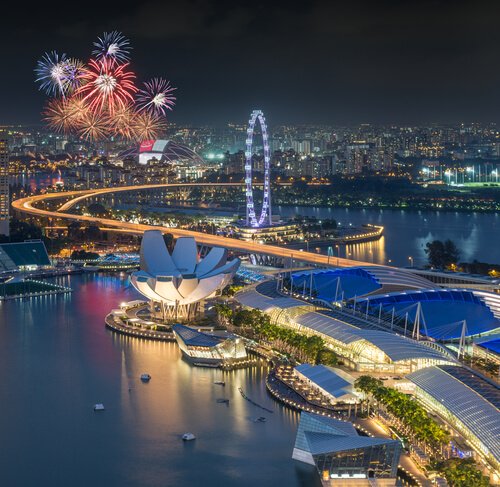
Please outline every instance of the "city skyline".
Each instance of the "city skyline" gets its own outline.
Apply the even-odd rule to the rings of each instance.
[[[500,68],[496,48],[499,35],[495,27],[496,7],[484,2],[480,5],[465,1],[448,6],[445,2],[384,2],[373,5],[368,1],[343,4],[318,1],[305,4],[275,2],[271,5],[257,2],[210,2],[150,3],[117,9],[113,6],[63,8],[36,6],[25,15],[10,5],[10,16],[22,20],[4,25],[3,36],[5,62],[16,75],[3,77],[0,93],[0,116],[3,123],[40,124],[44,97],[32,83],[34,66],[41,53],[53,49],[86,59],[89,39],[94,39],[104,31],[121,30],[133,43],[134,68],[146,79],[165,74],[178,89],[177,111],[169,117],[172,122],[221,125],[228,120],[236,121],[251,108],[262,108],[272,123],[395,124],[449,123],[464,121],[498,122]]]

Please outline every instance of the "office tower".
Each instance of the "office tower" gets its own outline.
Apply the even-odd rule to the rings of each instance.
[[[6,138],[0,138],[0,235],[9,235],[9,194],[8,171],[8,146]]]

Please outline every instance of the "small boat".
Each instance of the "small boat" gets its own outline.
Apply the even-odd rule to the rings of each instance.
[[[225,386],[225,381],[214,381],[214,384],[217,385]]]
[[[223,398],[219,398],[218,400],[217,398],[217,403],[224,403],[229,404],[229,399]]]
[[[267,420],[268,419],[264,417],[261,417],[257,418],[257,421],[260,422],[266,422]]]
[[[145,382],[149,382],[151,379],[151,375],[147,373],[142,373],[140,377],[141,381]]]
[[[94,411],[104,411],[105,409],[104,405],[102,403],[98,403],[94,405]]]
[[[195,440],[196,438],[194,434],[192,433],[186,433],[182,435],[182,440],[184,441],[188,441]]]

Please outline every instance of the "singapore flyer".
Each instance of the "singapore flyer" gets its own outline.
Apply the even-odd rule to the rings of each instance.
[[[272,224],[271,209],[270,174],[270,153],[267,129],[264,115],[261,110],[254,110],[251,115],[247,131],[246,147],[245,158],[246,156],[245,169],[246,203],[246,225],[255,228],[270,225]],[[264,187],[262,209],[259,219],[256,218],[255,205],[253,196],[252,177],[252,158],[253,140],[255,124],[258,120],[262,133],[264,153]]]

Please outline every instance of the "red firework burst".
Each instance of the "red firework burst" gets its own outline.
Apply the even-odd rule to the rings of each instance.
[[[88,66],[83,72],[80,77],[83,84],[76,90],[75,94],[81,96],[84,101],[88,103],[89,108],[94,111],[102,111],[106,110],[112,115],[118,107],[125,107],[129,102],[133,102],[134,95],[138,90],[134,83],[136,77],[134,73],[127,70],[129,63],[118,64],[115,60],[105,58],[100,60],[91,59]]]

